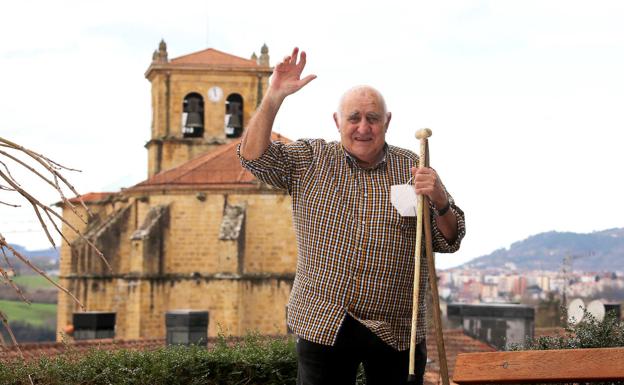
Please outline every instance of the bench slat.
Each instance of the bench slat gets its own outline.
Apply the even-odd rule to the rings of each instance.
[[[611,380],[624,379],[624,348],[597,348],[593,349],[543,350],[506,352],[468,353],[458,354],[454,371],[453,381],[459,384],[471,384],[495,382],[500,383],[523,383],[600,380]]]

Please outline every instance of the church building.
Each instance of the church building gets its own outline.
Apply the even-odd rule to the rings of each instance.
[[[145,75],[152,85],[152,114],[151,135],[145,146],[148,154],[147,180],[117,192],[99,192],[86,194],[82,198],[92,213],[85,225],[67,206],[62,207],[64,218],[77,227],[89,242],[75,235],[66,225],[62,230],[72,246],[62,245],[60,283],[70,291],[91,311],[115,313],[114,337],[120,339],[163,338],[165,334],[165,313],[181,309],[207,311],[209,315],[208,337],[216,336],[220,331],[233,335],[244,335],[249,329],[265,334],[286,334],[285,308],[294,277],[296,261],[296,241],[292,224],[291,201],[287,193],[261,183],[239,164],[236,149],[245,126],[259,104],[267,86],[272,70],[266,45],[249,59],[234,56],[211,48],[169,60],[166,45],[162,40]],[[71,326],[74,313],[83,311],[69,296],[59,293],[57,327],[59,332]],[[104,264],[89,243],[102,251],[111,267]],[[86,218],[86,212],[74,198],[75,209]],[[273,140],[289,141],[274,133]]]

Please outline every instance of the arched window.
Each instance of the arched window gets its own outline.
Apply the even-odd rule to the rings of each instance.
[[[190,93],[185,96],[183,104],[182,123],[182,127],[183,137],[188,138],[196,138],[203,137],[204,131],[204,101],[202,96],[198,93]]]
[[[243,100],[242,96],[236,93],[233,93],[228,96],[225,103],[225,133],[227,137],[232,138],[241,137],[243,130]]]

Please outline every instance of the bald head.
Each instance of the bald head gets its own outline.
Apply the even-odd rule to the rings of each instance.
[[[385,141],[385,135],[392,115],[387,111],[384,99],[380,92],[369,86],[357,86],[349,90],[341,97],[338,112],[334,113],[334,120],[341,136],[341,143],[344,149],[354,157],[362,167],[372,167],[382,158]]]
[[[351,99],[361,97],[374,97],[379,105],[382,109],[383,112],[384,124],[388,117],[387,108],[383,95],[376,89],[370,86],[366,85],[358,85],[346,91],[340,98],[337,113],[336,115],[339,121],[345,116],[346,111],[344,111],[346,105]]]

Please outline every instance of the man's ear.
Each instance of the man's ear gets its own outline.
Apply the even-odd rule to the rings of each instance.
[[[386,114],[385,131],[386,132],[387,132],[390,121],[392,116],[391,112],[387,112]]]
[[[333,113],[333,118],[337,128],[338,128],[338,130],[340,129],[339,118],[338,113],[336,112]]]

